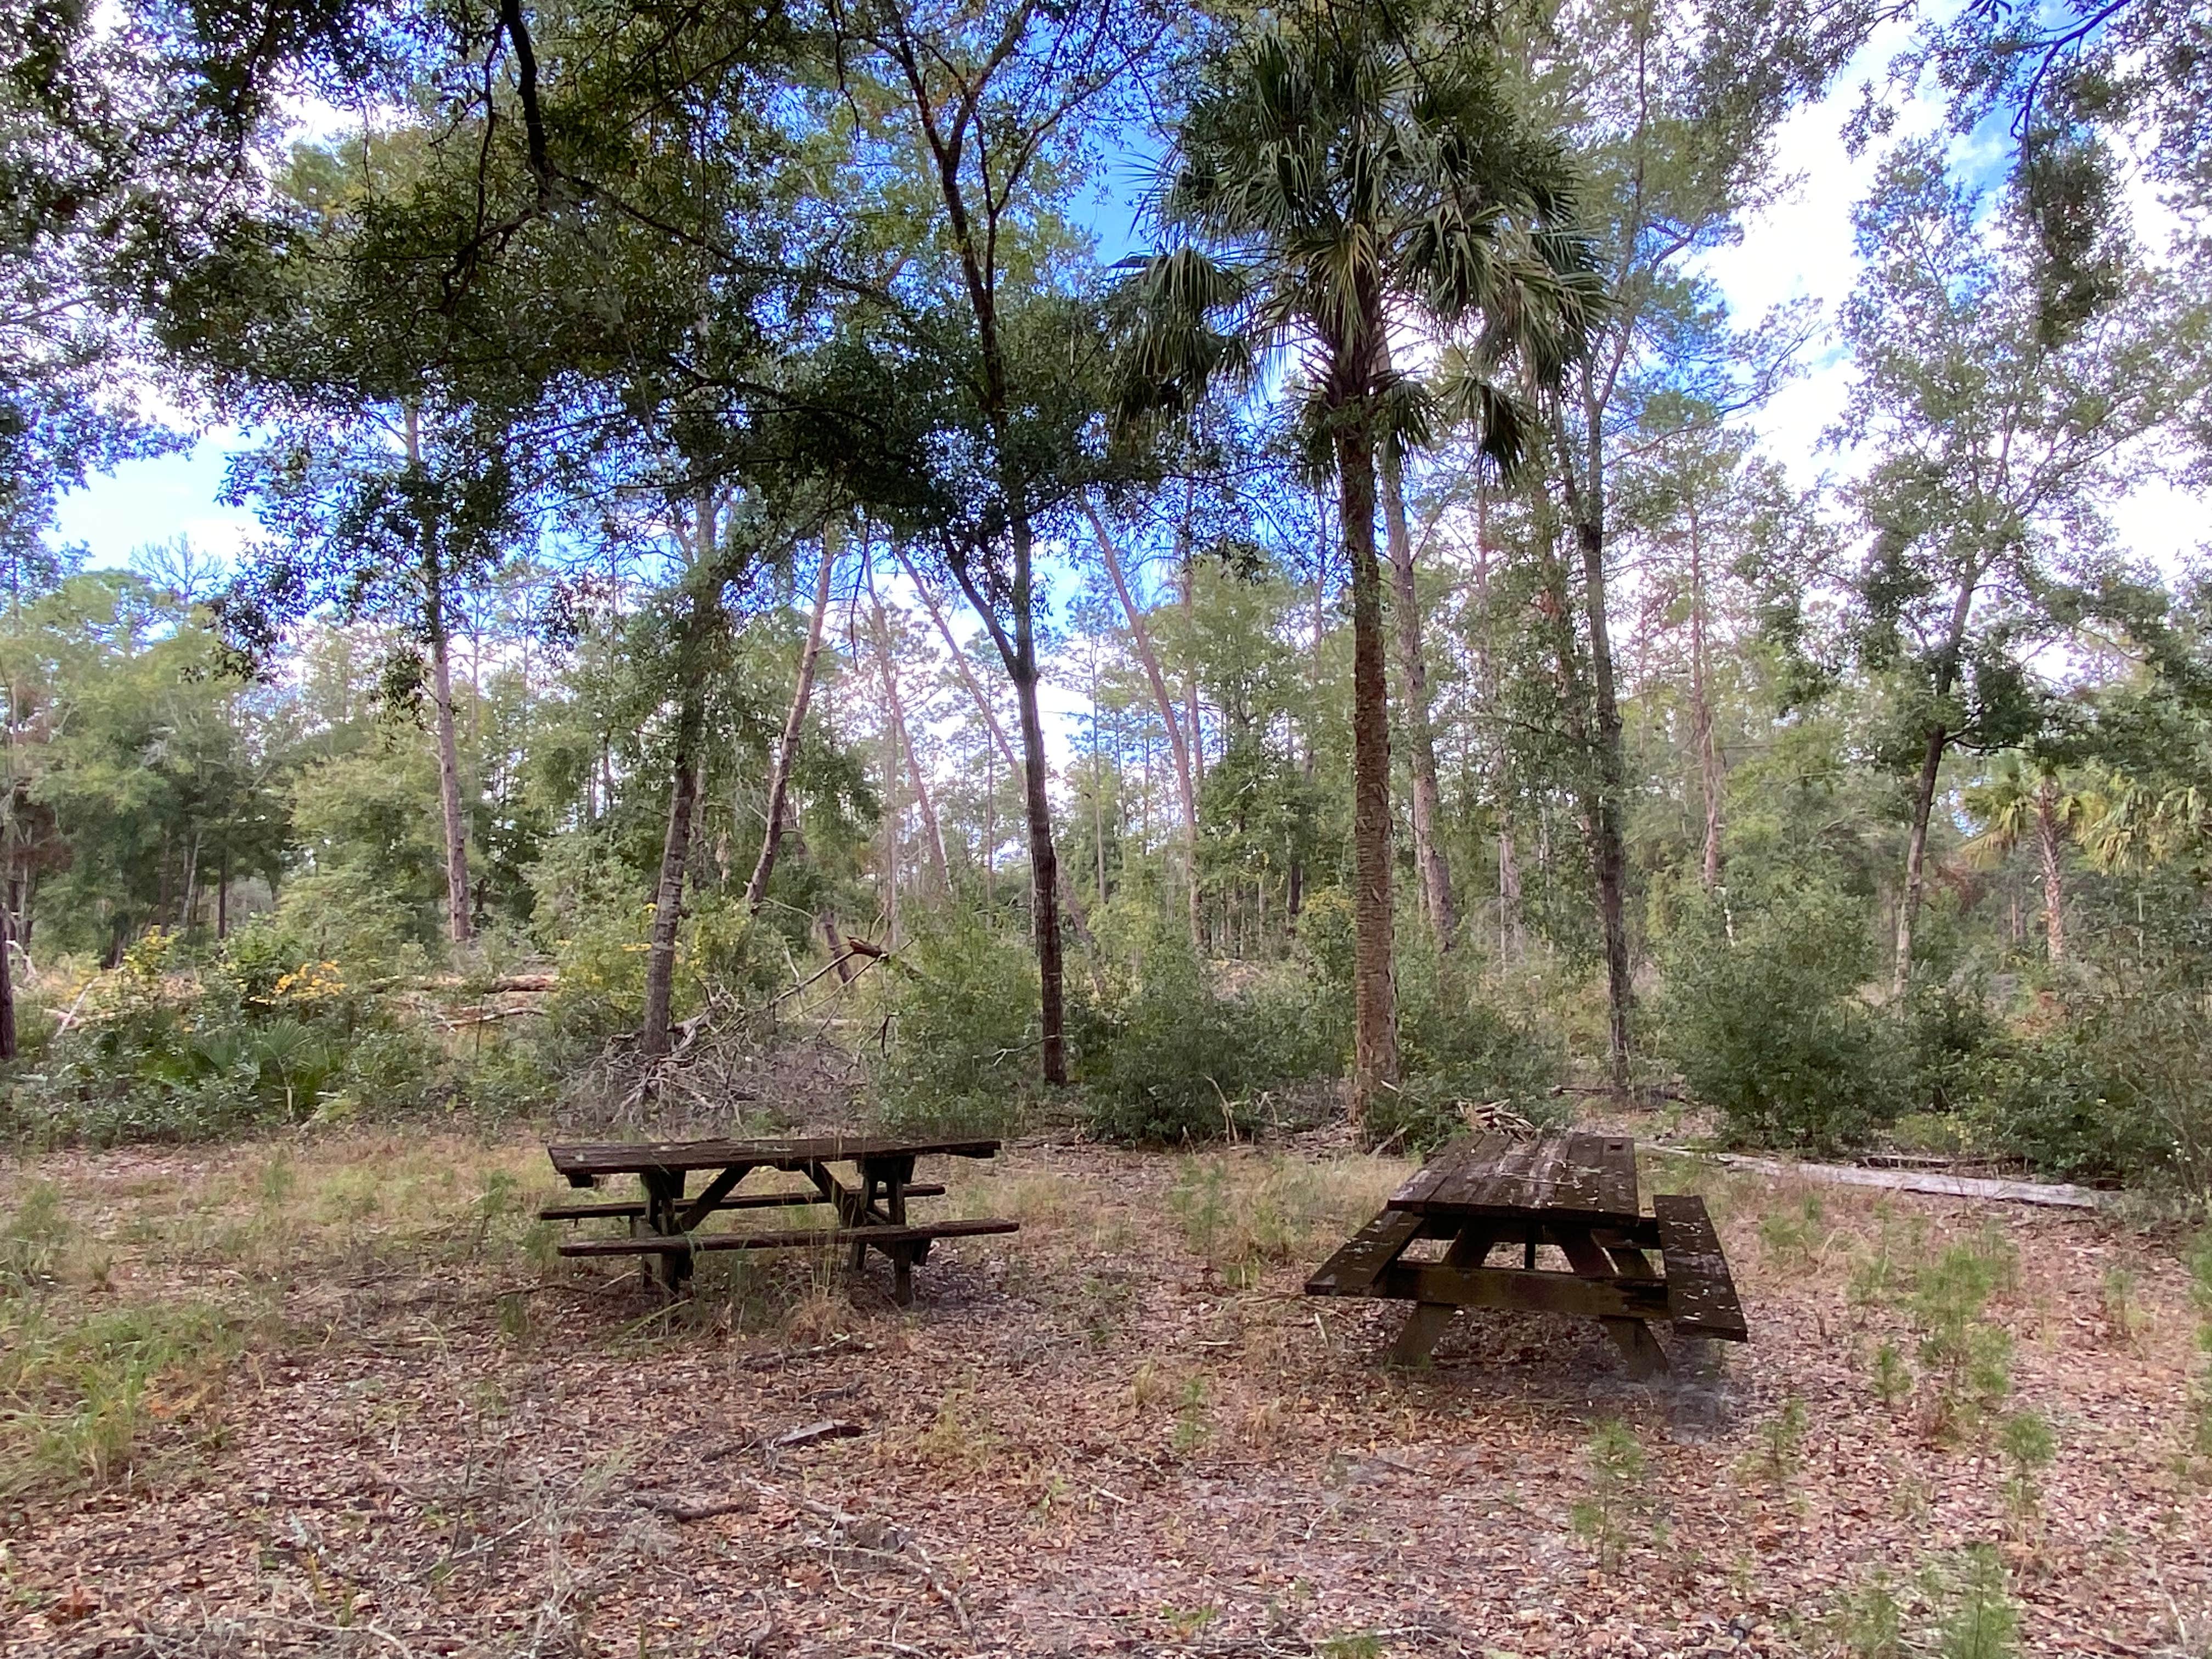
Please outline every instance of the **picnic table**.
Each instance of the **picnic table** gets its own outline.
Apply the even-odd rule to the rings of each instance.
[[[902,1306],[912,1301],[912,1272],[936,1239],[1014,1232],[1018,1223],[992,1218],[915,1222],[907,1214],[908,1200],[943,1194],[943,1185],[913,1181],[917,1159],[934,1156],[988,1159],[1000,1149],[997,1139],[832,1136],[817,1138],[556,1145],[547,1149],[555,1170],[576,1188],[594,1188],[611,1176],[635,1176],[642,1187],[642,1199],[550,1206],[538,1212],[546,1220],[622,1219],[630,1224],[627,1236],[572,1238],[557,1247],[560,1255],[576,1257],[637,1255],[657,1258],[661,1282],[672,1290],[690,1276],[694,1255],[699,1251],[784,1248],[850,1249],[850,1267],[858,1270],[872,1247],[892,1261],[896,1300]],[[702,1231],[713,1214],[811,1205],[829,1206],[836,1216],[834,1227]],[[804,1173],[812,1189],[741,1192],[738,1189],[756,1170]],[[711,1172],[702,1188],[687,1195],[688,1179],[693,1171]],[[850,1182],[832,1171],[839,1164],[854,1166]]]
[[[1396,1191],[1381,1212],[1308,1279],[1309,1295],[1394,1297],[1415,1304],[1392,1354],[1396,1363],[1416,1364],[1428,1354],[1460,1307],[1511,1308],[1595,1317],[1639,1377],[1666,1372],[1669,1362],[1649,1326],[1667,1320],[1682,1334],[1746,1342],[1748,1330],[1719,1242],[1702,1198],[1692,1194],[1655,1194],[1650,1216],[1642,1213],[1633,1140],[1588,1133],[1553,1134],[1524,1140],[1490,1133],[1453,1142]],[[1539,1249],[1547,1245],[1564,1255],[1567,1268],[1539,1267]],[[1487,1265],[1492,1252],[1518,1246],[1519,1266]],[[1421,1241],[1449,1241],[1441,1254],[1407,1254]]]

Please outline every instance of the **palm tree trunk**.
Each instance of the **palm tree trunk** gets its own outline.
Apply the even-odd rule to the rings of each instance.
[[[806,638],[799,660],[795,690],[772,766],[768,793],[763,845],[744,893],[749,913],[761,909],[781,842],[791,772],[811,700],[836,560],[836,531],[825,528],[822,542],[820,564]]]
[[[1456,942],[1457,920],[1448,861],[1437,836],[1442,816],[1414,562],[1403,501],[1402,459],[1395,446],[1389,446],[1382,458],[1382,502],[1395,589],[1396,641],[1401,683],[1402,723],[1408,740],[1415,860],[1426,911],[1438,950],[1449,951]]]
[[[1175,778],[1186,836],[1187,867],[1187,921],[1194,950],[1200,945],[1200,919],[1197,866],[1199,832],[1192,757],[1143,614],[1134,604],[1115,543],[1097,515],[1086,501],[1083,506],[1131,631],[1133,643],[1170,738],[1175,763]]]
[[[1364,1125],[1381,1091],[1396,1085],[1399,1071],[1393,953],[1393,872],[1388,690],[1382,611],[1382,581],[1375,537],[1375,456],[1368,431],[1347,423],[1336,438],[1343,537],[1352,575],[1353,637],[1353,830],[1355,878],[1354,1066],[1351,1114],[1355,1130]]]

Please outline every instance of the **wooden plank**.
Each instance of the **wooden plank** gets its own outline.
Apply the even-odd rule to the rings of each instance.
[[[1577,1162],[1587,1159],[1587,1166],[1593,1173],[1592,1201],[1583,1206],[1600,1212],[1636,1214],[1641,1210],[1634,1140],[1630,1138],[1594,1135],[1577,1138],[1583,1145],[1578,1149]]]
[[[640,1200],[562,1206],[550,1206],[538,1212],[539,1220],[573,1220],[644,1217],[647,1206]],[[806,1190],[733,1195],[723,1199],[714,1206],[717,1212],[816,1205],[827,1202],[817,1191]],[[904,1188],[907,1198],[942,1196],[947,1188],[940,1184],[918,1183]]]
[[[569,1144],[548,1146],[549,1156],[556,1171],[577,1184],[607,1175],[660,1170],[678,1171],[739,1164],[788,1170],[820,1163],[904,1156],[954,1156],[980,1158],[995,1156],[1002,1144],[995,1138],[903,1139],[885,1137],[832,1136],[804,1139]]]
[[[1425,1218],[1412,1212],[1387,1207],[1344,1244],[1309,1278],[1304,1288],[1308,1295],[1364,1296],[1371,1294],[1376,1279],[1422,1231]]]
[[[1463,1269],[1401,1263],[1386,1269],[1377,1284],[1379,1295],[1450,1305],[1506,1308],[1594,1317],[1668,1318],[1668,1297],[1662,1286],[1608,1279],[1593,1279],[1552,1271],[1495,1267]]]
[[[1484,1138],[1486,1145],[1449,1170],[1429,1196],[1430,1206],[1464,1212],[1524,1211],[1545,1206],[1557,1185],[1557,1171],[1565,1155],[1565,1137],[1553,1136],[1516,1141],[1498,1136]]]
[[[1657,1194],[1652,1200],[1661,1241],[1670,1317],[1679,1330],[1724,1340],[1748,1341],[1747,1324],[1718,1239],[1703,1199],[1696,1194]]]
[[[882,1248],[915,1244],[933,1239],[1012,1233],[1019,1231],[1019,1223],[1010,1219],[977,1218],[946,1221],[901,1228],[875,1226],[857,1229],[783,1230],[757,1233],[717,1233],[572,1240],[557,1246],[559,1255],[588,1257],[650,1255],[682,1256],[702,1251],[785,1248],[839,1248],[855,1243]]]
[[[738,1164],[725,1169],[709,1182],[701,1194],[685,1201],[683,1209],[675,1219],[674,1231],[687,1232],[694,1231],[715,1211],[751,1171],[753,1164]]]
[[[1480,1136],[1459,1144],[1407,1182],[1392,1198],[1393,1206],[1424,1213],[1517,1218],[1558,1213],[1632,1227],[1640,1218],[1632,1139],[1577,1133],[1515,1141],[1502,1136]]]

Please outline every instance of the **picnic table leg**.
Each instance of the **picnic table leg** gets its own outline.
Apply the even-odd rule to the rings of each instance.
[[[1667,1373],[1671,1368],[1665,1352],[1643,1319],[1601,1316],[1599,1321],[1607,1335],[1620,1351],[1631,1376],[1642,1380]],[[1608,1280],[1616,1276],[1616,1263],[1623,1252],[1610,1252],[1600,1248],[1588,1231],[1565,1229],[1555,1231],[1554,1237],[1577,1275]],[[1638,1279],[1646,1275],[1631,1273],[1619,1275]],[[1627,1251],[1637,1257],[1641,1261],[1641,1251]]]
[[[877,1192],[882,1192],[881,1215],[890,1225],[905,1226],[907,1220],[905,1188],[911,1178],[915,1160],[911,1157],[896,1157],[869,1161],[860,1165],[864,1182],[864,1211],[874,1212]],[[906,1243],[884,1248],[893,1264],[895,1303],[902,1307],[911,1305],[913,1267],[927,1249],[927,1241],[919,1245]],[[855,1247],[856,1257],[865,1250],[865,1243]]]
[[[647,1229],[659,1237],[679,1237],[683,1232],[678,1212],[686,1181],[686,1172],[680,1170],[648,1170],[639,1172],[647,1196]],[[657,1278],[665,1288],[672,1291],[690,1277],[692,1263],[689,1251],[663,1254],[658,1259]]]
[[[1458,1310],[1452,1304],[1416,1303],[1391,1351],[1390,1364],[1404,1366],[1416,1365],[1426,1359]],[[1444,1256],[1444,1266],[1463,1270],[1480,1267],[1496,1240],[1492,1230],[1469,1225],[1461,1231]]]

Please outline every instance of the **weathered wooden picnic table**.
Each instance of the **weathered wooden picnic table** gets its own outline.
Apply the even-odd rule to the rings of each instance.
[[[943,1194],[943,1185],[913,1182],[916,1160],[928,1156],[990,1158],[1000,1149],[997,1139],[830,1136],[817,1138],[557,1145],[548,1147],[553,1167],[575,1188],[592,1188],[611,1176],[636,1176],[643,1189],[643,1200],[549,1206],[539,1213],[546,1220],[623,1219],[630,1223],[628,1236],[571,1239],[558,1246],[561,1255],[586,1257],[632,1255],[657,1257],[662,1283],[672,1289],[690,1277],[695,1253],[706,1250],[811,1248],[850,1250],[850,1267],[858,1269],[872,1247],[893,1263],[896,1300],[902,1306],[912,1301],[912,1272],[936,1239],[1013,1232],[1019,1224],[998,1218],[964,1218],[916,1223],[907,1215],[909,1200]],[[825,1229],[782,1228],[703,1232],[702,1225],[714,1213],[818,1204],[833,1208],[837,1225]],[[804,1173],[812,1188],[740,1193],[738,1188],[756,1170]],[[714,1172],[696,1195],[685,1192],[692,1171]],[[837,1164],[852,1164],[856,1176],[849,1184],[832,1171]]]
[[[1461,1307],[1507,1308],[1594,1316],[1620,1349],[1632,1374],[1649,1376],[1668,1370],[1667,1356],[1648,1328],[1655,1320],[1670,1321],[1680,1334],[1740,1341],[1749,1340],[1742,1310],[1704,1200],[1693,1194],[1655,1194],[1650,1217],[1641,1212],[1634,1142],[1621,1137],[1568,1133],[1520,1140],[1501,1134],[1480,1134],[1451,1144],[1397,1190],[1384,1209],[1310,1277],[1304,1289],[1311,1295],[1395,1297],[1416,1304],[1392,1353],[1398,1363],[1416,1363],[1427,1355]],[[1542,1246],[1556,1248],[1568,1262],[1565,1271],[1537,1266]],[[1486,1265],[1492,1250],[1519,1246],[1519,1266]],[[1423,1240],[1449,1241],[1440,1256],[1407,1256],[1409,1249]]]

